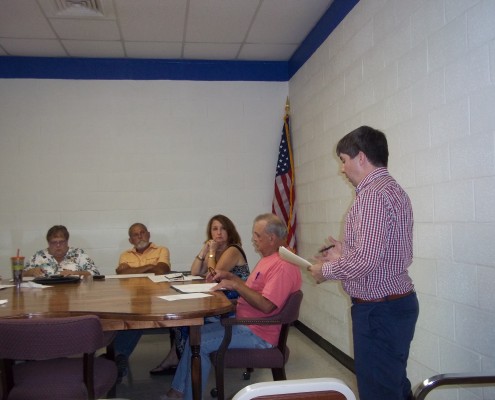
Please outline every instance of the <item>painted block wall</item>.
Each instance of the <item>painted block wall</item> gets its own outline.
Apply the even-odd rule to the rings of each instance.
[[[10,258],[19,247],[23,256],[30,257],[37,250],[46,247],[45,235],[50,226],[65,224],[71,233],[70,244],[84,249],[95,261],[102,273],[113,274],[121,252],[130,247],[127,231],[130,224],[139,221],[148,225],[152,240],[170,248],[172,269],[187,270],[204,241],[207,221],[215,214],[222,213],[230,217],[238,228],[252,269],[259,258],[251,246],[252,221],[257,214],[271,211],[275,168],[289,83],[243,82],[24,80],[23,80],[0,80],[0,238],[0,274],[10,276]]]
[[[435,373],[470,371],[495,370],[495,247],[492,242],[495,235],[495,59],[495,1],[411,0],[361,0],[291,80],[289,90],[293,114],[292,127],[297,178],[299,248],[301,256],[312,257],[328,234],[340,237],[343,229],[343,218],[354,197],[354,189],[340,172],[340,163],[335,153],[335,145],[342,136],[361,125],[369,125],[384,131],[388,138],[390,155],[389,170],[410,195],[415,213],[414,242],[414,261],[409,271],[416,285],[421,309],[407,370],[414,385]],[[307,274],[304,279],[305,296],[300,320],[347,354],[353,355],[349,299],[337,281],[316,285]],[[494,398],[495,390],[473,390],[437,393],[431,398]]]

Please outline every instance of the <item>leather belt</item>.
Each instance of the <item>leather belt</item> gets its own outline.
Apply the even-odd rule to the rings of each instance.
[[[369,303],[375,303],[391,301],[406,297],[415,292],[413,291],[415,290],[411,290],[407,292],[402,294],[394,294],[388,295],[384,297],[375,299],[367,300],[362,299],[358,298],[351,298],[352,302],[356,304]]]

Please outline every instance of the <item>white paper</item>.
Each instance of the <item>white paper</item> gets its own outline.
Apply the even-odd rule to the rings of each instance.
[[[8,301],[7,299],[4,299],[0,300],[0,305],[6,304]]]
[[[185,281],[202,280],[205,278],[204,277],[192,275],[187,275],[183,276],[181,279],[169,279],[167,275],[152,275],[148,276],[149,279],[156,283],[163,282],[178,282]]]
[[[50,285],[45,285],[39,284],[31,281],[29,282],[22,282],[20,286],[22,288],[36,288],[43,289],[51,287],[54,287]]]
[[[187,294],[169,295],[163,296],[159,296],[160,299],[163,299],[169,301],[183,300],[190,299],[202,298],[211,296],[210,294],[202,293],[189,293]]]
[[[33,276],[23,276],[22,279],[23,282],[31,281],[35,279],[35,277]],[[9,282],[13,282],[13,279],[10,279]]]
[[[310,262],[303,258],[293,253],[289,250],[286,248],[280,245],[279,250],[279,254],[281,258],[291,263],[301,267],[305,268],[312,265]]]
[[[140,273],[138,274],[121,274],[109,275],[105,275],[105,279],[114,279],[131,278],[144,277],[148,277],[154,275],[154,273]]]
[[[202,283],[198,284],[192,284],[176,285],[172,285],[172,288],[184,293],[191,293],[206,292],[211,291],[209,290],[218,284],[216,283]]]
[[[4,285],[0,284],[0,290],[5,289],[10,287],[14,287],[16,285]]]

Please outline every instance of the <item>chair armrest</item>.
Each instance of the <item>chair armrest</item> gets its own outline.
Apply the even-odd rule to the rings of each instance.
[[[486,384],[492,385],[495,384],[495,372],[476,372],[474,373],[448,373],[436,375],[429,378],[422,382],[416,390],[413,398],[416,400],[423,400],[427,395],[431,391],[439,386],[452,385]]]
[[[275,316],[264,318],[245,318],[241,319],[237,318],[222,318],[221,323],[225,329],[225,333],[222,341],[217,351],[217,359],[222,360],[226,352],[231,341],[232,335],[232,326],[239,325],[281,325],[282,323],[281,319],[276,315]]]

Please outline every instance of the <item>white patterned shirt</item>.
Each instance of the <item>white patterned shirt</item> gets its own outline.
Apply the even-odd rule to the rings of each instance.
[[[63,270],[80,271],[89,271],[93,275],[100,275],[100,274],[94,262],[82,249],[70,247],[69,248],[63,260],[59,264],[56,260],[48,251],[48,249],[41,250],[35,253],[31,259],[26,263],[25,270],[31,269],[36,267],[40,267],[46,276],[57,275]]]

